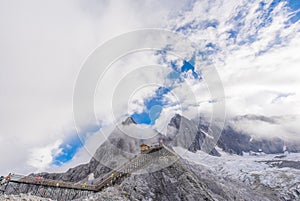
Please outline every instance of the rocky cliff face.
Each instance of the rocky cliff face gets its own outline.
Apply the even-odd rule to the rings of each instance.
[[[136,139],[131,134],[141,131],[135,126],[135,122],[131,118],[127,118],[122,124],[115,128],[108,138],[96,151],[89,163],[80,165],[70,169],[64,173],[40,173],[35,175],[33,174],[30,176],[41,176],[46,179],[76,182],[80,184],[87,182],[87,184],[96,183],[105,175],[113,169],[117,168],[127,162],[141,152],[139,147],[143,142],[150,145],[159,141],[163,136],[149,128],[144,130],[146,135],[151,137],[144,139]],[[71,190],[59,189],[59,188],[52,190],[48,193],[44,193],[49,189],[42,187],[32,186],[21,184],[11,184],[6,191],[9,194],[29,193],[34,193],[40,196],[50,197],[54,199],[63,200],[68,200],[81,197],[88,194],[82,192],[78,193]],[[92,173],[95,178],[93,181],[89,181],[88,178]]]
[[[260,198],[256,192],[243,185],[239,185],[239,189],[233,188],[231,187],[238,184],[230,180],[222,181],[214,176],[213,173],[206,168],[190,162],[180,160],[169,167],[160,171],[146,175],[135,175],[127,179],[126,183],[124,182],[123,186],[132,189],[134,183],[137,183],[136,191],[129,191],[133,199],[140,200],[147,197],[147,200],[189,200],[191,201],[198,200],[258,200],[256,199],[265,200],[269,200],[269,198]]]
[[[267,154],[276,154],[283,153],[283,147],[286,146],[288,151],[293,152],[299,152],[300,150],[300,143],[295,142],[285,141],[279,138],[253,138],[249,135],[242,132],[235,131],[232,127],[228,126],[223,130],[223,131],[218,142],[218,146],[222,148],[225,152],[241,155],[245,152],[257,152],[261,151]]]
[[[216,144],[212,139],[210,142],[210,137],[207,133],[208,129],[208,122],[205,121],[205,119],[195,120],[190,120],[184,117],[177,114],[170,121],[168,129],[169,133],[168,133],[174,141],[171,144],[174,146],[180,146],[194,152],[198,150],[201,150],[215,156],[221,156],[215,148],[215,144],[226,152],[241,155],[245,152],[257,152],[261,151],[267,154],[276,154],[283,153],[283,147],[286,146],[289,152],[300,152],[300,142],[285,141],[277,137],[263,138],[254,138],[247,134],[240,131],[235,130],[232,126],[228,125],[224,127],[220,137]],[[249,115],[238,118],[238,116],[235,120],[242,118],[247,118],[252,120],[256,118],[260,120],[274,123],[276,121],[271,118],[260,116],[257,117],[252,115]],[[205,140],[208,141],[206,147],[202,146]]]
[[[174,140],[170,142],[171,146],[179,146],[188,150],[194,152],[198,150],[201,150],[211,155],[217,156],[221,156],[215,148],[215,144],[209,135],[203,131],[203,128],[199,122],[192,120],[190,120],[178,114],[176,114],[171,120],[169,124],[168,125],[168,131],[167,136],[169,136]]]
[[[215,173],[204,165],[197,164],[181,159],[170,166],[155,172],[150,172],[146,174],[134,174],[112,187],[109,187],[98,193],[79,192],[79,191],[50,188],[20,184],[10,185],[7,190],[8,194],[30,193],[42,197],[48,197],[58,200],[70,200],[74,199],[81,200],[86,197],[89,200],[181,200],[277,200],[272,193],[267,193],[260,189],[253,189],[243,183]],[[94,156],[89,163],[80,165],[70,169],[64,173],[40,173],[39,176],[50,179],[83,183],[97,183],[100,179],[114,168],[118,167],[132,158],[139,153],[139,145],[143,143],[150,144],[162,140],[167,144],[171,146],[179,146],[194,152],[201,150],[208,153],[213,156],[220,156],[219,152],[213,147],[207,147],[203,146],[203,141],[208,140],[206,146],[210,146],[209,135],[204,131],[208,128],[204,121],[199,123],[176,114],[169,123],[167,136],[162,135],[152,130],[145,131],[150,137],[146,139],[137,139],[127,133],[136,133],[138,130],[133,119],[126,119],[119,127],[114,130],[105,143],[99,146]],[[251,140],[250,136],[240,133],[229,127],[227,127],[222,134],[217,145],[227,152],[240,154],[244,151],[255,151],[263,146],[265,153],[272,152],[282,151],[282,145],[280,140]],[[93,174],[95,180],[88,180],[88,177]],[[152,163],[149,168],[156,164]]]
[[[159,171],[146,174],[140,174],[132,175],[126,179],[119,185],[105,189],[103,192],[85,197],[89,200],[152,200],[163,201],[168,200],[177,201],[184,200],[188,201],[215,200],[243,200],[247,201],[258,200],[275,200],[275,198],[262,192],[254,190],[241,183],[225,178],[216,177],[213,172],[212,172],[204,166],[200,166],[197,164],[182,160],[180,160],[168,167]]]
[[[96,151],[94,158],[102,164],[113,169],[118,167],[125,163],[140,153],[140,145],[144,143],[150,145],[158,142],[165,137],[159,133],[158,133],[150,128],[140,129],[136,126],[134,121],[130,118],[127,118],[122,124],[115,128],[115,130],[111,133],[106,142],[101,145]],[[142,134],[144,139],[138,139]]]

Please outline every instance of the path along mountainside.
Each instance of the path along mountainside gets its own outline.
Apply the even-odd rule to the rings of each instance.
[[[216,174],[214,170],[204,164],[192,162],[181,158],[168,167],[153,172],[153,169],[157,168],[157,163],[148,164],[144,171],[149,172],[145,174],[134,173],[130,175],[112,186],[104,189],[99,193],[73,192],[70,190],[57,188],[42,196],[60,200],[83,199],[84,197],[90,200],[196,200],[278,200],[279,195],[272,191],[272,189],[254,188],[250,185],[238,179],[225,175]],[[108,140],[99,147],[90,162],[70,169],[64,173],[42,173],[32,176],[40,176],[46,179],[92,184],[97,182],[114,168],[119,167],[136,156],[140,152],[139,147],[142,143],[149,144],[162,140],[170,147],[175,146],[184,148],[194,152],[201,150],[201,142],[207,136],[200,131],[206,128],[199,129],[198,125],[194,126],[192,121],[177,115],[171,121],[169,125],[172,130],[172,135],[165,136],[158,133],[154,137],[147,140],[139,140],[124,134],[118,127],[113,131]],[[6,192],[9,194],[34,193],[38,196],[41,196],[43,191],[47,191],[47,188],[22,184],[10,184]],[[212,148],[208,153],[217,160],[222,157],[219,150]],[[127,127],[135,123],[130,119],[120,126]],[[94,176],[95,180],[87,180],[92,173]],[[187,140],[191,138],[192,142]],[[198,140],[195,143],[194,139]],[[181,128],[186,127],[190,129]]]

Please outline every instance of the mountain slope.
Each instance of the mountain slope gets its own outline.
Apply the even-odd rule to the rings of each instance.
[[[207,171],[213,172],[216,177],[218,177],[218,181],[221,182],[228,179],[247,186],[251,189],[261,194],[261,197],[273,198],[275,200],[300,200],[300,153],[292,153],[279,158],[282,155],[270,154],[255,156],[250,155],[242,156],[226,153],[219,150],[223,157],[212,157],[200,151],[196,153],[187,152],[179,147],[174,150],[186,160],[199,165],[193,167],[199,168],[204,166]],[[237,186],[236,184],[231,186]]]
[[[146,139],[136,139],[132,134],[140,132],[133,119],[127,119],[113,131],[106,141],[100,145],[90,162],[70,169],[64,173],[44,173],[36,174],[45,178],[82,183],[97,183],[105,175],[113,169],[118,167],[134,157],[140,152],[139,147],[142,143],[151,144],[163,140],[166,145],[184,150],[183,158],[177,161],[172,165],[154,172],[150,171],[146,174],[133,174],[118,183],[114,187],[109,187],[98,193],[75,193],[71,190],[56,189],[51,191],[45,187],[29,186],[24,184],[18,185],[10,185],[7,191],[8,194],[31,193],[42,196],[44,192],[48,192],[45,196],[53,199],[62,200],[67,200],[88,198],[88,200],[193,200],[276,200],[280,197],[285,197],[297,198],[292,193],[297,193],[297,183],[289,183],[283,180],[279,184],[272,182],[269,186],[266,182],[271,181],[266,179],[269,175],[279,179],[281,173],[276,175],[277,168],[266,172],[266,175],[260,173],[272,164],[276,168],[282,166],[286,168],[290,168],[292,162],[285,162],[281,159],[282,163],[278,164],[273,161],[263,161],[271,159],[266,155],[259,164],[252,158],[248,164],[245,156],[231,155],[225,152],[241,154],[254,148],[249,146],[250,136],[238,132],[227,127],[222,134],[218,144],[223,150],[212,147],[202,147],[203,140],[208,140],[208,146],[215,146],[209,141],[210,137],[205,130],[208,129],[206,122],[200,121],[200,124],[179,115],[175,115],[171,120],[168,126],[168,134],[165,136],[152,130],[145,131],[150,137]],[[238,167],[244,167],[243,163],[255,167],[262,167],[258,172],[254,169],[238,169]],[[206,161],[199,153],[199,149],[206,153]],[[153,168],[158,164],[154,162],[145,169],[146,170]],[[261,142],[270,144],[271,148],[275,142],[268,140]],[[281,185],[282,191],[273,188],[274,185]],[[92,174],[96,178],[92,180],[88,179]],[[293,174],[298,174],[297,170],[293,170]],[[291,184],[292,191],[287,190]],[[292,164],[298,167],[298,162]],[[291,178],[288,174],[285,178]]]

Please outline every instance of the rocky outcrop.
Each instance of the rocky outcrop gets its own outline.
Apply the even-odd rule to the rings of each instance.
[[[201,150],[211,155],[217,156],[221,156],[215,148],[216,143],[214,143],[213,137],[208,135],[203,129],[208,127],[202,127],[202,125],[195,121],[191,120],[188,119],[178,114],[176,114],[171,120],[169,124],[168,125],[168,129],[167,136],[170,136],[173,140],[170,142],[171,146],[179,146],[193,152],[196,152],[197,150]]]
[[[229,200],[246,200],[244,201],[260,200],[264,201],[271,200],[276,200],[276,198],[259,191],[256,191],[246,186],[242,183],[225,178],[220,178],[216,176],[210,170],[203,166],[182,160],[179,160],[172,165],[159,171],[146,174],[135,174],[126,179],[119,185],[105,189],[103,192],[92,195],[86,197],[87,200],[145,200],[168,201],[168,200],[177,201],[185,200],[187,201],[218,200],[222,201]]]
[[[31,195],[25,194],[13,195],[9,195],[3,194],[5,195],[0,195],[0,200],[2,201],[6,200],[7,201],[20,201],[18,200],[23,201],[52,201],[52,199],[47,198],[43,198]]]
[[[135,122],[131,119],[126,119],[122,124],[116,127],[105,142],[99,146],[90,162],[70,169],[64,173],[46,173],[32,174],[29,176],[40,176],[46,179],[65,181],[69,181],[81,184],[85,182],[89,184],[98,182],[101,178],[112,170],[121,166],[140,153],[140,144],[145,143],[150,145],[153,143],[157,143],[163,136],[155,131],[148,129],[145,130],[146,134],[153,137],[145,139],[138,139],[131,136],[129,132],[138,133],[139,129],[135,126]],[[87,192],[82,192],[71,190],[56,188],[49,189],[44,187],[21,184],[12,184],[6,189],[6,193],[10,194],[29,193],[33,193],[39,196],[60,200],[69,200],[81,197],[91,193]],[[88,180],[89,175],[94,174],[95,179],[91,181]]]
[[[78,191],[56,188],[51,188],[22,184],[14,184],[8,186],[6,193],[11,194],[29,193],[43,197],[48,197],[58,200],[81,200],[86,197],[89,200],[189,200],[276,200],[272,192],[266,193],[263,191],[252,189],[250,187],[226,177],[218,176],[206,167],[181,159],[167,167],[154,172],[150,171],[146,174],[134,174],[116,184],[112,187],[109,187],[98,193]],[[166,145],[173,146],[180,146],[194,152],[201,150],[215,156],[220,156],[219,152],[214,148],[214,144],[211,136],[207,133],[208,127],[206,122],[190,120],[177,114],[171,120],[168,126],[168,134],[165,136],[152,130],[143,130],[145,134],[151,137],[143,139],[138,139],[131,135],[140,131],[133,119],[127,118],[122,124],[115,128],[104,144],[99,146],[94,156],[89,163],[80,165],[70,169],[64,173],[42,173],[35,175],[49,179],[76,182],[79,183],[96,183],[113,169],[119,167],[134,157],[140,152],[139,147],[141,143],[151,144],[163,140]],[[280,151],[283,145],[281,140],[258,140],[252,139],[249,135],[238,132],[230,127],[226,127],[221,136],[218,142],[218,146],[224,150],[231,153],[241,154],[246,151],[255,151],[262,148],[264,152],[269,153]],[[147,169],[158,164],[154,161]],[[96,179],[90,180],[88,179],[91,174]]]
[[[235,130],[233,126],[228,125],[228,124],[224,127],[222,132],[218,139],[214,140],[213,137],[207,134],[209,129],[209,124],[205,118],[196,119],[190,120],[178,114],[176,114],[171,120],[168,126],[168,136],[172,139],[169,143],[173,146],[180,146],[194,152],[198,150],[201,150],[215,156],[220,156],[219,152],[213,147],[217,146],[223,149],[224,151],[229,153],[241,155],[245,152],[263,152],[267,154],[274,154],[283,153],[283,147],[286,146],[288,152],[300,152],[300,142],[285,141],[277,137],[263,138],[253,137],[248,134],[241,131]],[[243,115],[245,116],[240,116],[233,119],[234,122],[246,119],[249,120],[254,120],[266,122],[272,124],[276,124],[278,120],[273,118],[263,116],[247,115]]]
[[[125,125],[136,124],[136,123],[132,117],[127,117],[122,123],[122,125]]]
[[[300,150],[300,143],[294,142],[285,141],[279,138],[253,138],[249,135],[240,131],[237,131],[230,126],[228,126],[224,128],[222,133],[218,142],[218,146],[228,153],[232,153],[236,154],[241,155],[245,152],[257,152],[261,151],[267,154],[276,154],[283,153],[283,147],[286,146],[288,151],[291,152],[299,152]]]

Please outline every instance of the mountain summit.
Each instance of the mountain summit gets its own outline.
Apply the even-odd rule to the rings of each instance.
[[[140,145],[145,144],[150,146],[155,143],[163,141],[164,149],[177,152],[173,155],[181,156],[173,163],[156,171],[149,171],[156,168],[158,163],[152,159],[144,168],[146,174],[140,174],[132,172],[108,187],[107,186],[99,192],[74,191],[74,189],[65,189],[56,187],[50,190],[43,186],[32,186],[25,184],[10,184],[6,190],[6,194],[32,193],[42,197],[48,197],[58,200],[139,200],[171,200],[178,201],[185,200],[189,201],[200,200],[262,200],[269,201],[284,196],[291,199],[284,200],[294,200],[299,198],[300,192],[297,188],[300,177],[298,176],[299,162],[279,158],[288,156],[281,155],[273,160],[271,155],[250,156],[238,156],[239,151],[244,151],[247,144],[249,137],[240,137],[238,132],[226,129],[222,134],[217,149],[211,140],[212,136],[209,135],[207,126],[204,122],[192,120],[177,114],[170,121],[166,135],[155,133],[154,137],[147,139],[140,139],[133,136],[127,135],[126,131],[133,133],[141,132],[132,124],[137,124],[130,116],[113,130],[107,140],[99,146],[89,163],[79,165],[63,173],[48,173],[30,174],[34,178],[40,178],[58,181],[72,182],[79,185],[94,185],[114,175],[114,171],[120,167],[128,167],[126,163],[141,157]],[[277,174],[281,167],[289,168],[289,179],[280,183],[277,189],[278,181],[287,170],[282,169],[282,174]],[[157,132],[151,129],[144,130],[142,134],[148,132]],[[265,141],[263,147],[271,141]],[[285,191],[287,185],[291,189]],[[161,157],[167,161],[168,157]],[[268,182],[275,182],[276,186]]]
[[[128,125],[133,124],[137,124],[132,117],[127,117],[122,123],[122,125]]]

